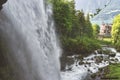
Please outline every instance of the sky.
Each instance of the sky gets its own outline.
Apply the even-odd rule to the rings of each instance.
[[[109,3],[108,2],[111,0],[75,0],[75,5],[77,10],[79,10],[84,9],[82,10],[86,13],[90,12],[88,13],[94,13],[95,12],[97,8],[104,8],[105,5]]]

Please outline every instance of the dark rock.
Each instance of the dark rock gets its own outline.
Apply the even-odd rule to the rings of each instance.
[[[116,63],[120,60],[116,59],[110,59],[110,62],[111,64]]]
[[[94,58],[91,58],[91,60],[94,60]]]
[[[79,65],[83,65],[85,63],[81,61],[80,60]]]
[[[8,1],[6,0],[1,0],[0,3],[0,5],[2,5]]]
[[[107,50],[99,49],[97,50],[98,54],[107,54],[111,53],[111,50]]]
[[[67,68],[69,69],[65,69],[68,71],[72,71],[72,67]]]
[[[116,62],[120,61],[116,58],[115,61]]]
[[[112,52],[109,50],[103,50],[103,54],[108,54]]]
[[[83,56],[81,55],[79,55],[78,58],[79,60],[83,60]]]
[[[101,49],[99,49],[97,50],[98,54],[102,54],[103,52],[103,50]]]
[[[85,64],[90,65],[90,62],[86,62]]]
[[[114,53],[110,53],[109,56],[111,57],[115,57],[117,55]]]
[[[93,79],[98,75],[96,74],[92,74],[91,77]]]
[[[89,72],[92,70],[88,69],[88,73]]]
[[[70,66],[70,65],[74,64],[74,58],[70,58],[66,56],[62,55],[60,59],[61,65],[61,70],[64,71],[66,67],[66,65]]]
[[[87,67],[87,65],[84,65],[84,67]]]
[[[104,68],[99,68],[100,73],[103,69]]]
[[[97,63],[101,63],[103,59],[103,57],[101,56],[96,56],[95,59],[96,64]]]
[[[1,0],[0,3],[0,11],[2,9],[2,5],[8,1],[6,0]]]

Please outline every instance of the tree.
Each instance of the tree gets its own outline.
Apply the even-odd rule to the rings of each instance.
[[[114,18],[112,29],[112,37],[113,43],[118,50],[120,50],[120,14],[118,15]]]
[[[97,8],[96,11],[96,13],[94,13],[94,17],[95,16],[100,13],[100,11],[103,9]]]
[[[93,34],[92,25],[90,21],[90,17],[88,13],[86,17],[83,11],[83,10],[76,11],[75,7],[75,3],[74,0],[50,0],[48,1],[52,2],[53,6],[53,15],[55,23],[57,33],[59,34],[59,38],[63,48],[63,53],[73,54],[76,53],[81,53],[78,51],[91,51],[97,48],[98,47],[93,47],[93,45],[97,46],[99,45],[94,43]]]
[[[73,22],[74,17],[73,19],[74,13],[74,3],[72,0],[71,2],[64,0],[54,0],[52,1],[53,5],[53,11],[54,15],[53,15],[55,20],[57,31],[60,36],[71,36],[72,27],[73,25],[72,26]]]
[[[93,31],[93,35],[96,39],[99,33],[100,28],[99,25],[95,24],[92,25]]]
[[[85,20],[84,12],[81,10],[81,12],[79,9],[76,13],[76,16],[78,20],[78,25],[77,29],[79,30],[76,30],[80,33],[78,34],[80,37],[85,36],[85,31],[86,27],[85,23],[86,25]]]
[[[85,20],[86,24],[86,27],[85,32],[88,37],[93,37],[93,32],[92,25],[90,21],[90,17],[89,13],[88,13]],[[88,34],[88,32],[89,32],[89,33]]]

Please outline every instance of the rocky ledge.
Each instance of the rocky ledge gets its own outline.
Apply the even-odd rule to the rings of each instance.
[[[7,0],[1,0],[0,3],[0,11],[2,8],[3,4],[7,2]]]

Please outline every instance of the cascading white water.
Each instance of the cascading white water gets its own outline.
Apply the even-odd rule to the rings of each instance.
[[[60,67],[59,60],[60,50],[56,37],[54,29],[54,24],[51,16],[52,14],[51,6],[45,6],[44,1],[42,0],[8,0],[6,4],[4,6],[0,13],[0,35],[4,36],[5,41],[7,44],[9,52],[8,51],[9,57],[10,63],[11,63],[15,71],[14,71],[17,77],[17,79],[15,80],[60,80]]]

